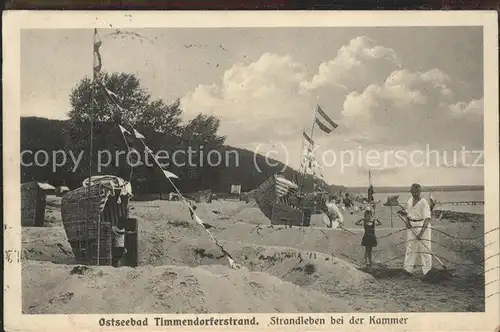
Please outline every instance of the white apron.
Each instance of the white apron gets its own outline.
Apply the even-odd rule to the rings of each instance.
[[[420,233],[424,222],[422,220],[417,222],[411,222],[412,229],[406,229],[406,250],[404,267],[407,272],[412,273],[414,268],[417,256],[420,256],[422,267],[422,271],[425,276],[432,268],[432,254],[431,252],[432,248],[431,244],[432,235],[431,224],[429,223],[420,240],[415,237]]]

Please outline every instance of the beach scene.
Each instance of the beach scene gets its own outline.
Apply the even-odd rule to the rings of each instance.
[[[109,29],[32,29],[21,32],[21,217],[22,313],[27,314],[111,314],[294,313],[485,312],[485,300],[495,289],[485,285],[485,247],[492,245],[492,230],[485,225],[484,204],[482,29],[474,27],[299,28]]]

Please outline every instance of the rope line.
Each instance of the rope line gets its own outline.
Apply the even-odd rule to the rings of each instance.
[[[471,253],[479,251],[494,243],[491,243],[487,245],[486,246],[468,250],[460,250],[454,249],[439,242],[434,240],[421,239],[420,241],[422,242],[426,241],[432,243],[456,253]],[[408,240],[404,240],[395,244],[393,244],[389,247],[382,249],[372,251],[375,253],[377,252],[379,253],[390,249],[399,245],[408,243],[409,241]]]
[[[117,125],[119,126],[126,145],[130,152],[130,147],[119,123],[119,118],[125,121],[130,129],[131,128],[136,139],[139,139],[143,146],[146,152],[152,156],[156,164],[163,173],[165,178],[168,180],[184,203],[187,205],[191,216],[195,221],[203,227],[210,237],[215,243],[219,249],[228,259],[229,263],[232,268],[240,267],[236,264],[231,256],[214,237],[200,218],[196,215],[192,206],[182,194],[170,178],[170,177],[165,174],[165,171],[158,161],[152,150],[148,147],[144,141],[145,137],[137,131],[130,121],[126,117],[122,116],[125,114],[124,109],[115,98],[116,94],[107,88],[101,79],[100,70],[102,66],[99,50],[101,45],[99,41],[99,47],[93,49],[99,59],[99,67],[94,69],[93,84],[97,83],[103,90],[108,98],[113,104],[116,107],[117,111],[111,108]],[[131,169],[130,177],[132,177],[133,166]],[[95,40],[97,36],[97,31],[95,28]],[[121,112],[122,117],[119,116],[118,112]],[[94,45],[96,42],[94,39]],[[110,104],[108,100],[108,104]],[[90,188],[90,181],[89,186]]]
[[[167,180],[172,186],[183,202],[188,208],[192,218],[204,228],[221,252],[228,258],[230,265],[234,268],[238,266],[232,257],[215,238],[212,234],[207,228],[201,219],[195,213],[193,208],[186,198],[182,195],[180,191],[170,178],[164,174],[164,176]],[[163,167],[160,164],[153,152],[146,144],[143,139],[144,136],[138,132],[130,122],[126,118],[125,120],[134,133],[135,138],[139,140],[142,144],[145,151],[150,154],[153,159],[162,172],[164,171]],[[109,98],[119,110],[124,110],[117,102],[110,93],[110,91],[105,87],[104,83],[98,80],[99,85],[104,88],[104,90]],[[128,148],[129,148],[128,143],[122,131],[122,135]]]

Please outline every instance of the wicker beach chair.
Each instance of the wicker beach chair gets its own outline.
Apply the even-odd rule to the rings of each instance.
[[[110,176],[93,178],[89,185],[87,178],[83,186],[67,193],[63,196],[61,204],[61,213],[66,234],[76,259],[80,263],[94,265],[111,265],[112,259],[112,226],[116,224],[121,217],[128,217],[129,211],[128,206],[132,193],[130,184],[119,178]]]
[[[21,184],[21,226],[32,226],[43,227],[45,218],[46,203],[47,191],[56,189],[54,187],[46,183],[32,182],[29,182]]]

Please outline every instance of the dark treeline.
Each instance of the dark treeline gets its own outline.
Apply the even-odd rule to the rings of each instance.
[[[186,192],[208,189],[218,192],[228,192],[232,184],[242,184],[242,191],[248,191],[256,188],[271,175],[284,169],[284,175],[290,179],[297,178],[298,172],[273,159],[266,162],[264,157],[248,150],[236,148],[222,144],[209,149],[205,146],[200,150],[194,143],[177,136],[150,131],[143,131],[147,144],[159,157],[165,169],[179,176],[174,182],[181,191]],[[71,120],[64,121],[33,117],[23,117],[21,121],[21,151],[29,151],[22,156],[24,165],[21,166],[21,182],[34,181],[48,182],[56,186],[65,184],[72,189],[79,187],[89,173],[89,165],[90,135],[81,134],[81,149],[72,148],[68,140],[74,144],[73,135],[71,131]],[[136,163],[135,154],[130,154],[129,163],[126,158],[127,148],[119,129],[113,122],[94,123],[93,140],[92,176],[108,174],[119,176],[126,180],[132,179],[133,191],[139,193],[148,193],[169,192],[173,189],[150,157],[146,160],[145,153],[140,154],[140,159],[145,165],[135,166],[131,175],[130,163]],[[192,150],[204,151],[193,155],[191,167],[181,165],[188,160],[182,155],[175,159],[179,166],[169,165],[169,159],[175,151],[188,151],[189,145]],[[45,161],[45,153],[38,152],[37,158],[40,166],[34,165],[34,155],[37,151],[45,151],[49,158]],[[212,156],[210,165],[207,151],[218,151],[212,155],[221,155],[220,163],[217,156]],[[102,167],[98,168],[98,151],[101,151],[100,162]],[[89,128],[80,127],[80,132],[90,132]],[[204,155],[201,163],[199,159],[200,154]],[[312,187],[310,178],[308,184]],[[255,166],[256,162],[260,171]],[[63,156],[66,155],[66,163]],[[324,182],[319,184],[326,186]],[[272,167],[268,164],[277,165]]]
[[[30,117],[21,119],[21,152],[25,151],[22,156],[21,181],[45,181],[55,185],[67,185],[71,189],[80,187],[82,182],[90,173],[94,176],[107,174],[118,176],[132,183],[134,191],[140,193],[170,192],[173,188],[145,151],[139,140],[135,141],[138,154],[129,154],[118,123],[132,132],[130,125],[146,137],[146,144],[160,159],[165,169],[177,175],[180,179],[172,179],[182,192],[210,189],[217,192],[228,192],[232,184],[242,185],[242,191],[253,190],[271,175],[284,169],[285,174],[290,180],[298,177],[297,172],[276,161],[268,162],[264,157],[247,150],[230,147],[225,144],[225,137],[218,134],[220,122],[218,118],[201,113],[186,123],[181,122],[182,110],[178,99],[168,106],[162,99],[153,100],[147,91],[140,86],[140,82],[132,73],[103,74],[102,79],[108,89],[115,94],[121,108],[117,108],[106,95],[102,88],[98,88],[85,76],[72,91],[69,97],[71,108],[68,113],[69,119],[64,121]],[[188,150],[195,151],[188,160]],[[92,158],[89,153],[92,136]],[[312,188],[312,178],[308,183]],[[90,133],[92,119],[92,135]]]

